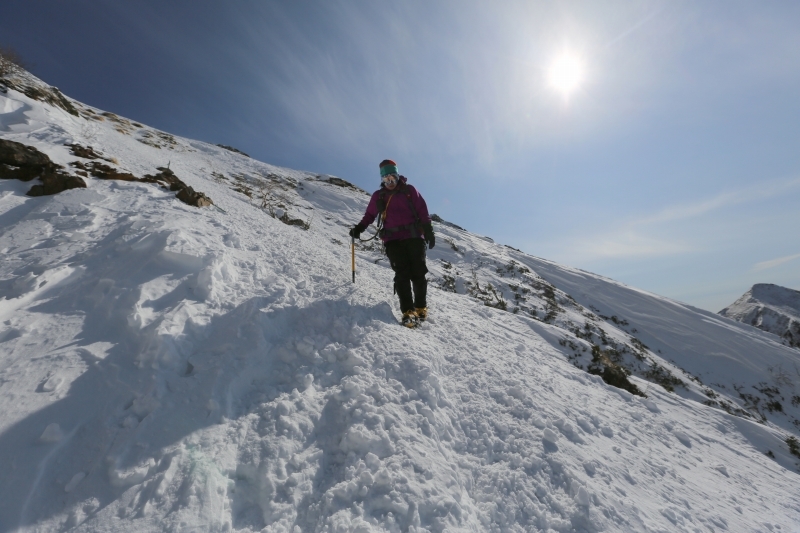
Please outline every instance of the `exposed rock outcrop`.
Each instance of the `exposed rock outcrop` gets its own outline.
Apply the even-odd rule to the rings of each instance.
[[[2,86],[8,89],[14,89],[24,94],[31,99],[43,102],[62,109],[72,115],[76,117],[80,115],[70,99],[63,95],[57,87],[50,86],[21,69],[17,69],[12,73],[2,78]]]
[[[90,174],[94,177],[99,179],[129,181],[143,181],[130,173],[120,171],[106,164],[95,161],[85,164],[79,161],[70,163],[72,166]]]
[[[213,205],[213,201],[202,192],[196,191],[181,180],[168,168],[162,167],[158,167],[159,173],[155,175],[146,175],[142,181],[150,181],[162,184],[167,184],[169,189],[173,191],[178,191],[177,198],[186,204],[198,207],[203,207]]]
[[[227,150],[244,156],[249,158],[251,157],[247,154],[231,146],[220,144],[215,145],[217,146]]]
[[[178,191],[176,197],[186,204],[198,207],[203,207],[213,205],[213,201],[205,194],[195,190],[177,177],[173,171],[166,167],[157,167],[158,173],[145,175],[143,178],[139,178],[130,173],[122,171],[96,160],[100,159],[110,162],[116,161],[98,153],[91,147],[86,147],[76,144],[69,144],[73,154],[84,159],[93,160],[87,163],[79,161],[71,162],[72,166],[98,179],[130,181],[155,184],[171,191]]]
[[[188,186],[178,191],[177,198],[187,204],[199,207],[203,207],[212,205],[213,201],[203,193],[195,190],[191,187]]]
[[[37,178],[41,180],[41,184],[34,185],[26,195],[33,196],[52,195],[69,189],[86,187],[86,183],[81,177],[72,175],[64,171],[63,167],[54,163],[48,156],[33,147],[12,141],[0,139],[0,179],[16,179],[27,182]]]

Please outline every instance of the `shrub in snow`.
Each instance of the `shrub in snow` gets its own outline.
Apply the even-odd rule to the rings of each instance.
[[[787,445],[791,454],[796,456],[796,457],[800,458],[800,442],[797,438],[793,436],[789,436],[786,440]]]

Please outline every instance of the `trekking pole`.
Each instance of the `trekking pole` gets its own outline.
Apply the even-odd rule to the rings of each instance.
[[[352,276],[352,280],[354,284],[355,282],[356,273],[355,262],[355,238],[353,235],[351,238],[351,258]]]

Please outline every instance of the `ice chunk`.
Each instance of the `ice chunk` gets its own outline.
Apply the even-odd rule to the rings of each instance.
[[[621,398],[627,402],[631,401],[635,396],[626,390],[622,389],[609,385],[608,388],[614,392],[616,392]]]
[[[64,380],[62,376],[58,375],[54,375],[49,377],[42,386],[42,390],[45,392],[52,392],[56,390],[63,384]]]
[[[294,406],[290,402],[286,401],[281,401],[276,403],[276,411],[279,416],[287,416],[291,414],[294,410]]]
[[[688,434],[683,431],[679,430],[674,430],[673,435],[683,444],[688,447],[691,447],[691,440],[688,435]]]
[[[64,434],[58,423],[52,423],[47,426],[42,434],[39,439],[42,442],[48,443],[52,443],[59,442],[63,438]]]
[[[211,303],[217,303],[221,300],[218,293],[222,288],[233,286],[238,280],[237,270],[231,265],[226,257],[222,256],[213,258],[208,265],[198,273],[196,284],[196,292],[199,297]]]
[[[314,350],[315,348],[313,339],[307,337],[297,342],[296,345],[297,352],[306,357],[310,357],[314,355]]]
[[[379,469],[381,463],[379,457],[373,453],[370,452],[365,455],[365,461],[368,468],[374,473]]]
[[[68,493],[73,491],[77,486],[87,475],[83,472],[77,472],[71,479],[67,484],[63,490]]]
[[[554,444],[558,441],[558,436],[553,430],[549,428],[545,428],[543,434],[543,440]]]
[[[573,435],[574,430],[571,424],[563,418],[559,418],[552,423],[563,433],[563,434],[569,438]]]
[[[523,389],[519,386],[513,386],[508,389],[507,394],[523,402],[527,397],[527,396]]]
[[[660,410],[657,405],[654,401],[649,399],[645,399],[643,402],[647,409],[654,413],[660,413]]]
[[[160,402],[154,397],[150,395],[136,398],[133,403],[131,409],[135,414],[142,418],[148,415],[160,406]]]
[[[362,453],[372,452],[379,457],[386,457],[395,453],[394,446],[388,435],[383,432],[376,434],[362,427],[351,427],[347,432],[341,442],[340,447],[343,452],[355,451]]]
[[[578,425],[582,429],[587,433],[592,434],[594,433],[594,428],[589,420],[583,417],[579,417],[576,421]]]
[[[112,485],[116,487],[124,487],[138,484],[146,479],[151,469],[155,467],[155,462],[153,458],[149,458],[148,460],[132,468],[123,470],[119,469],[113,463],[109,469],[109,480]]]
[[[228,233],[224,238],[224,242],[226,246],[233,248],[240,249],[242,248],[240,238],[236,235],[232,233]]]
[[[576,503],[581,506],[588,507],[590,504],[590,496],[588,492],[585,487],[580,487],[575,497]]]

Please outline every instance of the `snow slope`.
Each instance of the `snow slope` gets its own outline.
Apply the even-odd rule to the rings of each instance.
[[[719,315],[747,324],[776,335],[786,344],[793,347],[800,347],[800,292],[772,284],[756,284],[733,304],[720,311]]]
[[[798,411],[785,399],[782,413],[751,406],[735,390],[765,381],[786,397],[796,389],[792,378],[775,383],[769,368],[791,368],[797,353],[758,330],[586,273],[523,254],[444,222],[435,224],[438,245],[430,252],[430,320],[417,331],[398,327],[391,272],[373,241],[359,245],[357,284],[351,283],[347,228],[361,217],[369,196],[338,179],[271,166],[206,143],[179,138],[70,100],[77,114],[12,90],[0,95],[0,136],[40,149],[61,166],[80,159],[65,144],[90,145],[120,169],[141,177],[167,164],[181,180],[212,198],[217,207],[192,208],[155,184],[87,178],[88,187],[39,198],[24,196],[32,183],[0,181],[0,495],[0,531],[360,531],[797,531],[800,527],[798,460],[787,447]],[[594,363],[593,354],[629,367],[642,397],[609,385],[587,371]],[[15,86],[47,86],[23,74]],[[699,376],[695,382],[679,366]]]

